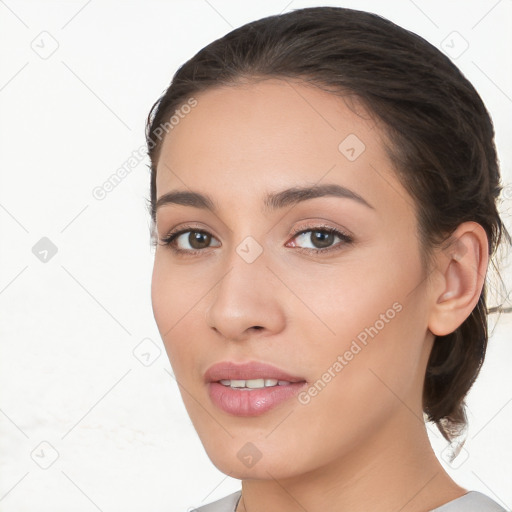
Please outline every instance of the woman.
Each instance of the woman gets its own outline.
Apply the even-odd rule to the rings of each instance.
[[[148,118],[147,139],[152,166],[150,205],[156,246],[152,288],[153,311],[188,412],[209,457],[219,470],[242,481],[242,490],[199,510],[206,512],[338,511],[504,511],[484,494],[459,487],[443,469],[430,445],[424,419],[435,423],[447,441],[456,440],[467,424],[463,401],[483,362],[487,341],[485,278],[489,262],[502,238],[510,239],[495,207],[501,188],[491,121],[477,92],[447,57],[420,37],[370,13],[332,7],[302,9],[250,23],[209,44],[177,71],[169,88],[155,104]]]

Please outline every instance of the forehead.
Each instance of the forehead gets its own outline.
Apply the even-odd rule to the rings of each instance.
[[[237,196],[241,201],[250,201],[261,192],[261,198],[266,191],[282,189],[291,185],[310,185],[324,182],[335,183],[352,188],[374,205],[391,201],[411,204],[412,200],[397,179],[383,142],[382,130],[360,105],[306,84],[291,80],[269,79],[261,81],[209,89],[195,96],[196,105],[183,114],[164,139],[157,169],[157,198],[172,188],[187,188],[213,190],[229,195],[232,202]]]

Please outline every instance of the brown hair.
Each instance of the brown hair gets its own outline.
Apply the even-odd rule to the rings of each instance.
[[[352,94],[384,125],[389,144],[388,151],[403,185],[415,200],[421,244],[427,256],[433,247],[446,241],[461,222],[474,221],[482,225],[488,236],[490,256],[494,254],[503,235],[510,244],[510,237],[499,216],[496,204],[501,188],[492,121],[478,93],[448,57],[422,38],[375,14],[337,7],[313,7],[261,19],[236,29],[205,47],[178,69],[166,91],[153,106],[147,119],[146,136],[151,163],[150,214],[155,223],[156,170],[162,138],[162,129],[177,109],[194,95],[213,87],[236,85],[246,79],[266,78],[298,79],[336,94]],[[452,334],[436,337],[426,371],[423,394],[423,409],[428,420],[435,422],[444,437],[451,442],[466,426],[465,397],[477,376],[484,359],[488,338],[485,284],[479,300],[469,317]]]

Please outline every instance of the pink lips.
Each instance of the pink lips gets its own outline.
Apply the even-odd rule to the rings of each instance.
[[[205,373],[205,382],[214,382],[222,380],[230,380],[234,379],[243,380],[263,378],[276,379],[284,381],[295,382],[306,381],[301,377],[293,376],[274,366],[254,361],[240,364],[227,361],[212,365]]]
[[[223,362],[215,364],[208,369],[205,374],[205,381],[208,386],[208,393],[213,403],[223,411],[236,416],[256,416],[268,411],[295,396],[307,385],[305,379],[290,374],[274,366],[253,361],[248,363],[240,364],[229,362]],[[287,381],[289,384],[253,389],[232,388],[218,382],[222,380],[251,380],[253,379],[275,379],[279,381]]]

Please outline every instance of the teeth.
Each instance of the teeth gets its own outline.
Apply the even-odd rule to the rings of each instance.
[[[235,387],[237,388],[241,387],[245,387],[245,381],[243,380],[231,380],[231,387]]]
[[[277,385],[281,386],[290,384],[290,382],[281,380],[273,379],[267,379],[259,378],[261,379],[237,380],[220,380],[220,383],[225,386],[229,386],[232,388],[259,389],[266,387],[273,387]]]

